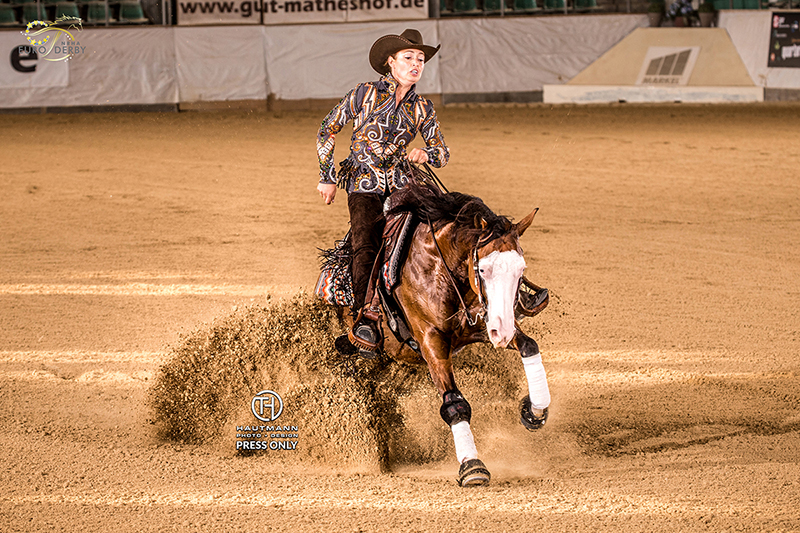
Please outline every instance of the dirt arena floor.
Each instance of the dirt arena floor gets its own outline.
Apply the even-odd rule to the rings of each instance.
[[[0,116],[1,179],[0,273],[0,531],[57,531],[800,531],[800,150],[800,105],[668,106],[451,107],[439,110],[443,131],[452,152],[451,163],[438,174],[451,189],[481,196],[494,211],[520,219],[537,205],[541,210],[523,240],[530,278],[553,291],[551,307],[522,325],[539,339],[553,397],[550,421],[541,432],[529,433],[512,420],[505,429],[486,423],[492,395],[469,390],[478,449],[494,477],[489,487],[465,490],[455,486],[455,455],[431,463],[398,465],[389,472],[341,466],[335,455],[310,463],[274,462],[266,455],[236,456],[230,448],[159,440],[147,408],[148,393],[170,351],[183,337],[240,308],[312,289],[317,275],[317,247],[327,247],[347,230],[345,196],[325,207],[316,193],[315,133],[324,113],[217,113]],[[341,135],[337,159],[344,157],[347,136]],[[524,380],[520,364],[514,388]]]

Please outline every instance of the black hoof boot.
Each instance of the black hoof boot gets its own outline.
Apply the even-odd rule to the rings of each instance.
[[[548,415],[548,407],[541,411],[541,414],[537,414],[536,410],[532,409],[530,398],[527,394],[521,399],[520,406],[521,422],[524,427],[530,431],[533,431],[541,428],[545,425]]]
[[[477,459],[470,459],[461,464],[458,475],[458,482],[461,487],[483,486],[488,484],[491,478],[491,474],[481,460]]]
[[[348,335],[348,339],[352,345],[358,349],[358,355],[365,359],[373,359],[379,355],[382,338],[376,322],[368,319],[362,319],[355,324]]]
[[[536,287],[535,293],[527,287],[520,287],[518,294],[518,299],[515,308],[515,317],[518,319],[524,316],[529,317],[535,316],[545,309],[549,303],[549,289]]]

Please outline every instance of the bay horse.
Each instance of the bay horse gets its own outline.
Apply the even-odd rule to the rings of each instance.
[[[455,192],[443,192],[429,184],[412,181],[410,185],[392,195],[386,216],[409,211],[420,221],[415,230],[393,295],[419,348],[419,353],[405,344],[387,345],[384,350],[393,359],[412,364],[427,364],[433,382],[442,399],[440,414],[452,431],[459,468],[458,481],[461,486],[486,485],[490,480],[490,473],[478,455],[470,427],[471,407],[457,387],[451,358],[459,350],[472,343],[489,341],[496,348],[511,348],[519,351],[528,383],[528,393],[520,402],[521,423],[530,430],[541,428],[547,419],[550,396],[545,372],[537,343],[520,329],[515,317],[515,305],[526,265],[519,239],[531,224],[538,208],[516,223],[494,213],[477,197]]]

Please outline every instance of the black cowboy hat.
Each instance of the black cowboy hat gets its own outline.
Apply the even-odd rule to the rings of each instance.
[[[384,75],[390,72],[390,68],[387,63],[388,57],[402,50],[409,49],[414,49],[422,51],[425,55],[425,61],[427,62],[440,50],[441,44],[435,47],[423,44],[423,40],[420,32],[414,29],[406,29],[401,35],[388,35],[378,38],[370,49],[369,58],[372,68],[380,74]]]

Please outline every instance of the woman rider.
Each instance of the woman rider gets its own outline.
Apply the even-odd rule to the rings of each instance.
[[[442,136],[432,103],[415,92],[415,85],[419,80],[426,64],[438,51],[441,45],[434,47],[424,44],[419,30],[408,29],[399,35],[385,35],[374,42],[369,54],[370,65],[382,76],[379,81],[363,83],[351,90],[324,119],[318,133],[317,142],[321,178],[317,189],[327,205],[333,203],[338,183],[347,190],[353,251],[352,270],[354,304],[352,309],[355,319],[348,339],[366,355],[377,350],[381,340],[381,333],[378,324],[379,310],[371,307],[365,300],[373,264],[380,246],[384,223],[383,204],[389,194],[406,186],[410,178],[403,170],[402,157],[415,164],[427,163],[436,168],[444,166],[450,157]],[[354,122],[349,156],[341,163],[338,178],[334,166],[334,150],[335,136],[350,119]],[[405,151],[418,132],[427,146]]]

